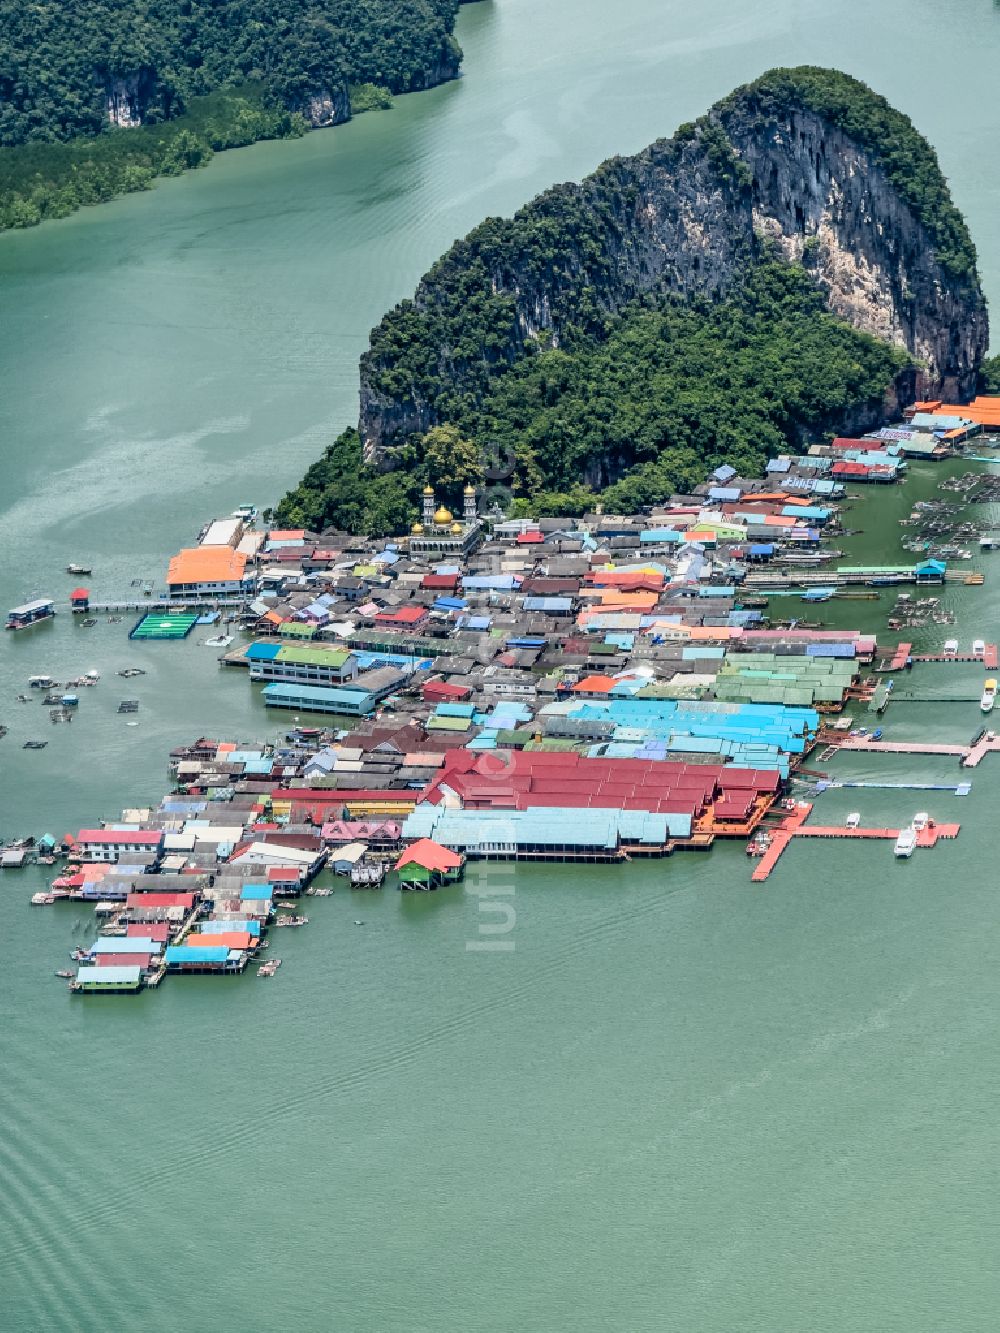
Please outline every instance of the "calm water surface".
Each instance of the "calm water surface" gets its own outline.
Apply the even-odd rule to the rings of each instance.
[[[896,866],[888,849],[793,850],[764,888],[751,889],[741,848],[609,871],[519,870],[513,954],[470,953],[481,919],[476,895],[456,888],[417,902],[392,893],[314,901],[310,928],[280,942],[285,965],[274,982],[195,980],[123,1002],[71,1003],[52,973],[80,937],[78,908],[29,909],[40,874],[8,875],[0,886],[0,1284],[3,1327],[14,1330],[339,1329],[378,1333],[438,1330],[974,1331],[996,1328],[997,1141],[1000,914],[993,863],[997,774],[988,760],[967,798],[867,791],[865,818],[899,821],[921,806],[964,823],[960,841]],[[57,224],[0,239],[0,605],[69,590],[68,561],[92,561],[97,594],[125,592],[131,578],[161,579],[167,558],[208,518],[245,500],[271,503],[356,411],[356,363],[370,327],[451,241],[488,213],[507,213],[553,180],[577,178],[610,153],[634,151],[773,63],[837,63],[883,90],[933,141],[978,243],[988,295],[1000,294],[998,20],[989,2],[629,0],[611,10],[597,0],[495,0],[462,12],[466,78],[334,132],[224,155],[207,170]],[[267,737],[275,729],[241,675],[222,676],[202,643],[129,645],[122,624],[80,629],[60,622],[0,644],[0,832],[62,832],[163,792],[167,748],[198,733]],[[892,559],[910,500],[931,494],[944,473],[922,466],[905,488],[859,501],[856,557]],[[68,728],[13,700],[34,671],[65,677],[93,667],[105,675]],[[891,734],[966,738],[980,722],[975,702],[895,706]],[[998,635],[1000,567],[986,556],[987,587],[951,593],[963,638]],[[850,759],[838,776],[954,781],[954,766]],[[981,674],[914,672],[913,687],[977,697]],[[829,621],[881,627],[885,605],[824,606]],[[831,822],[862,801],[857,792],[822,797]],[[122,695],[141,698],[138,728],[115,713]],[[125,684],[113,672],[131,663],[150,674]]]

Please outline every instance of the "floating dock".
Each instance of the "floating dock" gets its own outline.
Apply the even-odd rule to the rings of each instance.
[[[781,856],[794,837],[896,841],[901,830],[897,828],[850,828],[843,826],[806,825],[806,821],[813,808],[811,804],[802,802],[785,818],[773,834],[771,843],[752,873],[751,880],[756,883],[765,881],[774,870]],[[957,838],[961,825],[936,823],[917,832],[917,848],[933,848],[939,840]]]

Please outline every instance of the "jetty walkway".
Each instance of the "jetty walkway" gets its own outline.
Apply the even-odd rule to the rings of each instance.
[[[987,754],[1000,751],[1000,738],[991,732],[986,732],[971,745],[922,742],[906,742],[876,741],[865,738],[846,738],[831,743],[828,749],[889,754],[905,754],[960,757],[962,767],[976,768]]]
[[[806,821],[813,808],[810,803],[800,802],[794,811],[786,817],[772,835],[772,841],[752,873],[751,880],[756,883],[765,881],[774,870],[782,854],[795,837],[879,840],[896,840],[901,830],[897,828],[849,828],[845,826],[806,825]],[[933,848],[939,840],[957,838],[960,828],[958,824],[935,823],[917,832],[917,848]]]

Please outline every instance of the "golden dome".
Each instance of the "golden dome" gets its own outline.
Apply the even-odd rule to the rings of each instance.
[[[423,494],[426,496],[433,496],[434,492],[433,487],[427,484],[423,490]]]
[[[469,482],[464,489],[464,495],[475,495],[475,487]]]
[[[424,526],[419,522],[415,522],[411,528],[411,533],[418,536],[424,532]]]
[[[453,519],[452,512],[442,505],[438,508],[433,517],[435,524],[443,525],[451,523]]]
[[[457,522],[454,522],[451,527],[451,532],[456,535],[460,535],[463,531],[461,523]]]

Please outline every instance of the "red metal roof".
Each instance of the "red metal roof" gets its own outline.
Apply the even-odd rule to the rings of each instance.
[[[179,906],[189,910],[193,906],[195,897],[193,893],[179,893],[129,893],[126,903],[127,909],[140,908],[162,908]]]
[[[426,608],[416,605],[401,606],[393,611],[384,610],[377,613],[375,617],[376,621],[386,623],[415,624],[426,618],[428,613]]]
[[[171,929],[170,923],[155,923],[151,924],[141,923],[128,923],[126,927],[126,936],[136,936],[161,942],[169,941]]]

